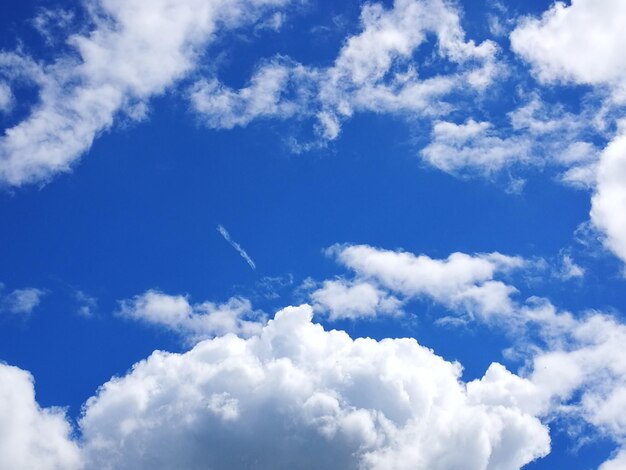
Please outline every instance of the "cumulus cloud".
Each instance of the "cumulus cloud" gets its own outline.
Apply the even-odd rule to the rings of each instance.
[[[541,413],[577,420],[583,420],[593,426],[600,434],[610,438],[623,449],[626,444],[626,421],[623,417],[626,404],[626,363],[621,352],[622,346],[626,340],[626,326],[614,317],[600,312],[591,312],[578,318],[568,312],[558,311],[547,299],[535,299],[534,304],[520,309],[530,327],[538,327],[538,332],[545,345],[534,351],[530,370],[527,376],[537,389],[536,399]],[[616,468],[622,456],[606,463],[605,468]]]
[[[318,123],[317,132],[322,139],[333,140],[339,135],[342,122],[356,112],[369,112],[401,114],[416,116],[436,116],[450,112],[450,105],[444,102],[446,96],[453,92],[480,92],[492,82],[498,73],[496,44],[488,40],[478,44],[466,38],[460,23],[461,12],[450,3],[440,0],[397,0],[390,9],[379,3],[368,3],[361,9],[361,32],[348,37],[332,65],[327,67],[312,67],[278,58],[260,66],[248,85],[240,90],[233,90],[214,80],[197,82],[191,93],[192,103],[209,127],[226,128],[247,124],[255,117],[314,117]],[[429,43],[434,36],[433,55],[453,70],[449,73],[432,75],[428,61],[416,57],[417,50]]]
[[[505,315],[514,312],[514,305],[511,296],[517,291],[514,287],[494,278],[499,273],[506,273],[524,266],[525,262],[522,258],[508,256],[497,253],[470,255],[462,253],[454,253],[445,259],[434,259],[424,255],[417,256],[407,252],[385,250],[365,245],[336,245],[327,250],[328,254],[355,273],[354,286],[367,282],[408,299],[413,298],[423,298],[435,301],[451,309],[471,315],[478,315],[486,318],[496,315]],[[312,294],[316,301],[323,289]],[[375,298],[384,299],[385,293],[378,293]]]
[[[503,295],[492,296],[491,284],[496,273],[529,265],[519,258],[509,257],[497,253],[471,256],[456,252],[445,260],[437,260],[404,252],[387,251],[363,245],[337,245],[328,250],[342,263],[356,272],[349,288],[366,284],[377,291],[375,296],[355,296],[353,300],[341,290],[349,291],[345,281],[326,281],[340,285],[338,299],[372,315],[368,309],[376,312],[375,301],[391,292],[409,297],[418,296],[426,297],[453,309],[473,309],[474,319],[499,326],[513,338],[514,347],[507,352],[525,360],[527,364],[519,376],[512,374],[498,364],[493,364],[482,379],[467,384],[468,391],[483,403],[517,406],[534,416],[550,419],[557,416],[569,423],[582,421],[594,427],[598,433],[613,440],[620,448],[626,445],[626,420],[622,419],[626,398],[626,363],[621,356],[621,346],[626,340],[626,326],[613,316],[593,311],[578,317],[567,311],[561,311],[547,299],[532,297],[521,303],[509,297],[517,289],[502,283]],[[582,276],[585,272],[564,254],[561,276],[566,279]],[[312,293],[312,299],[331,291],[325,286]],[[613,460],[606,462],[607,469],[619,464],[621,453]],[[349,308],[338,302],[342,310],[350,312]],[[473,301],[469,305],[464,301],[471,296]],[[495,314],[501,322],[491,322]]]
[[[266,320],[262,313],[254,311],[249,301],[245,299],[234,297],[222,304],[207,302],[192,305],[186,296],[165,294],[155,290],[149,290],[132,298],[120,301],[119,315],[123,317],[170,329],[178,333],[191,342],[204,338],[232,333],[244,336],[249,336],[259,332]]]
[[[70,428],[60,410],[41,410],[34,401],[31,376],[15,367],[0,366],[1,394],[6,395],[0,402],[0,434],[10,431],[10,451],[0,453],[0,463],[31,462],[34,468],[79,468],[82,461],[86,468],[235,468],[342,468],[399,469],[420,468],[517,469],[550,452],[550,438],[545,423],[555,417],[585,421],[621,446],[625,441],[626,363],[621,352],[626,336],[626,326],[611,316],[593,311],[579,318],[559,310],[544,298],[514,306],[526,330],[513,327],[520,352],[528,355],[527,367],[516,375],[497,362],[490,365],[483,376],[466,383],[461,380],[462,365],[445,360],[412,339],[352,339],[343,331],[327,330],[312,321],[313,306],[286,307],[248,338],[227,334],[198,342],[190,351],[180,354],[156,351],[123,376],[110,379],[84,406],[79,425],[79,446],[68,438]],[[141,318],[150,317],[154,323],[180,325],[190,316],[187,299],[160,294],[130,302]],[[493,267],[470,258],[461,258],[465,267],[455,266],[456,274],[441,261],[408,256],[404,253],[386,252],[397,255],[395,268],[402,274],[404,265],[429,265],[437,283],[439,275],[451,276],[462,286],[464,279],[485,278]],[[409,292],[423,282],[411,275],[399,277],[382,275],[378,260],[358,256],[369,269]],[[511,269],[521,261],[493,253],[483,258],[503,269]],[[623,450],[606,461],[603,468],[619,468]],[[361,247],[344,255],[370,254]],[[45,431],[46,439],[36,437]]]
[[[29,315],[40,303],[42,298],[45,294],[45,291],[35,288],[30,288],[16,289],[10,292],[4,293],[4,284],[0,283],[0,311],[4,311],[13,314]]]
[[[328,312],[328,320],[333,321],[346,318],[353,319],[365,317],[374,317],[380,314],[401,314],[403,302],[372,284],[364,281],[348,281],[344,279],[325,280],[320,288],[311,293],[311,298],[317,311]]]
[[[10,110],[13,104],[13,95],[11,90],[9,86],[4,82],[0,82],[0,112],[6,112]]]
[[[585,273],[585,269],[575,263],[570,255],[564,254],[562,257],[562,265],[558,275],[561,279],[566,280],[576,278],[582,278]]]
[[[202,47],[222,32],[255,21],[269,8],[282,6],[287,0],[162,0],[147,2],[139,0],[99,0],[88,3],[87,13],[94,28],[87,34],[78,33],[70,36],[68,42],[74,50],[72,55],[62,56],[55,63],[40,65],[31,64],[27,73],[40,87],[38,103],[27,118],[7,130],[0,140],[0,182],[15,186],[31,182],[45,181],[56,173],[68,170],[73,162],[89,149],[98,134],[110,128],[119,113],[138,119],[145,115],[147,101],[154,95],[162,93],[173,83],[193,70]],[[7,69],[30,60],[15,53],[3,52],[0,56],[0,69]]]
[[[87,403],[80,423],[86,458],[93,468],[250,468],[348,468],[421,468],[516,469],[550,451],[547,428],[525,411],[521,403],[488,401],[460,381],[461,367],[438,356],[411,339],[351,339],[344,331],[328,331],[311,322],[312,308],[307,305],[283,309],[258,335],[245,340],[231,335],[201,342],[185,354],[154,353],[146,360],[136,364],[128,375],[109,381]],[[504,378],[525,384],[524,379]]]
[[[40,408],[36,402],[32,376],[19,368],[0,363],[0,468],[8,469],[27,468],[42,470],[70,470],[82,468],[82,457],[78,446],[71,438],[71,428],[65,418],[64,410],[57,408]]]
[[[548,165],[561,171],[559,178],[562,183],[581,188],[594,188],[596,167],[600,152],[590,140],[599,135],[592,106],[583,106],[579,114],[570,113],[557,103],[547,103],[535,92],[521,97],[524,101],[518,107],[507,113],[505,123],[499,126],[485,121],[478,122],[471,118],[460,124],[439,120],[433,123],[431,140],[420,152],[423,159],[433,166],[443,171],[459,176],[476,175],[489,177],[502,170],[517,165],[540,167]]]
[[[620,0],[573,0],[569,6],[562,2],[557,2],[539,18],[525,18],[510,35],[512,49],[531,64],[539,79],[548,83],[558,81],[594,85],[603,85],[611,88],[615,99],[623,102],[626,98],[626,59],[620,50],[626,39],[626,30],[622,27],[626,14],[626,4]]]
[[[81,290],[75,290],[73,294],[74,299],[78,305],[77,312],[80,316],[87,318],[93,317],[96,313],[98,305],[97,299]]]
[[[602,152],[597,172],[597,186],[591,201],[592,205],[590,215],[592,221],[596,227],[606,234],[605,246],[618,256],[626,264],[626,187],[624,183],[626,176],[626,120],[622,120],[619,125],[618,134],[607,146]]]

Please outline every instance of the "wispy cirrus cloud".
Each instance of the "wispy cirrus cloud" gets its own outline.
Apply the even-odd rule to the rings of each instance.
[[[229,233],[224,226],[220,225],[217,226],[217,230],[222,236],[239,254],[253,270],[256,269],[256,265],[254,262],[244,249],[236,242],[232,239]]]

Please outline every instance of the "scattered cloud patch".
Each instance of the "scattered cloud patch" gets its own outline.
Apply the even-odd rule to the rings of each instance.
[[[0,283],[0,310],[11,314],[24,315],[30,315],[36,307],[40,304],[42,297],[47,293],[43,290],[35,288],[29,288],[17,289],[4,293],[4,284]]]
[[[86,33],[80,32],[69,36],[68,41],[74,52],[61,57],[52,63],[35,65],[29,69],[31,77],[39,87],[39,103],[33,107],[30,115],[13,127],[6,129],[0,140],[0,182],[9,186],[46,181],[59,172],[68,171],[76,160],[91,147],[97,135],[111,128],[119,114],[134,119],[143,119],[148,101],[194,70],[197,59],[204,47],[222,33],[257,21],[266,14],[286,4],[284,0],[167,0],[155,2],[132,0],[123,2],[99,0],[88,3],[87,13],[93,29]],[[1,52],[0,57],[0,70],[19,61],[32,61],[19,53]],[[47,15],[38,22],[46,32]]]
[[[620,52],[620,47],[626,40],[626,32],[623,27],[623,19],[626,15],[626,5],[621,0],[607,0],[600,2],[592,0],[574,0],[568,6],[563,2],[556,2],[539,18],[526,17],[510,35],[511,45],[514,51],[531,64],[538,78],[545,82],[564,82],[593,85],[603,85],[611,88],[615,99],[623,102],[626,98],[626,58]]]
[[[98,306],[98,302],[96,298],[87,294],[81,290],[75,290],[73,294],[75,300],[78,305],[77,312],[80,316],[87,318],[91,318],[95,316],[97,311]]]
[[[444,99],[452,93],[479,93],[492,83],[499,72],[496,57],[498,51],[494,42],[487,40],[479,44],[467,39],[460,23],[460,11],[450,3],[440,0],[401,0],[388,9],[380,3],[370,3],[362,7],[360,20],[361,32],[347,37],[333,64],[328,67],[312,67],[279,57],[260,66],[250,80],[249,85],[239,90],[230,89],[214,79],[200,81],[191,89],[191,103],[210,128],[230,128],[236,125],[245,125],[255,118],[312,118],[317,121],[316,133],[323,141],[337,139],[343,122],[357,112],[370,112],[429,117],[447,114],[451,107]],[[416,52],[434,37],[433,56],[447,65],[451,72],[422,78],[420,74],[428,75],[432,67]]]
[[[196,304],[190,304],[187,296],[177,295],[170,295],[154,290],[150,290],[133,298],[120,301],[120,306],[118,314],[122,317],[169,329],[178,333],[189,342],[193,343],[205,338],[231,333],[244,336],[248,336],[258,333],[266,320],[265,316],[261,313],[253,310],[249,301],[245,299],[234,297],[222,304],[207,302]]]
[[[626,187],[624,183],[626,176],[626,120],[620,122],[620,129],[617,135],[602,152],[598,167],[597,186],[591,202],[591,210],[590,214],[593,224],[606,235],[604,242],[605,246],[626,263]]]
[[[320,288],[311,293],[310,297],[314,303],[315,310],[328,313],[329,322],[341,319],[354,319],[368,317],[374,317],[381,314],[402,314],[402,308],[403,302],[368,282],[362,281],[348,281],[344,279],[325,280]]]
[[[424,255],[417,256],[408,252],[384,250],[366,245],[335,245],[327,250],[328,254],[355,273],[355,284],[366,282],[406,299],[427,299],[441,304],[453,310],[472,316],[476,315],[486,318],[496,315],[506,315],[514,312],[514,306],[511,296],[516,293],[517,289],[494,277],[499,273],[506,273],[524,266],[525,262],[522,258],[508,256],[497,253],[470,255],[462,253],[454,253],[445,259],[434,259]],[[381,291],[376,298],[385,298]]]
[[[13,100],[13,95],[11,90],[9,86],[4,82],[0,82],[0,112],[7,113],[12,108],[14,99]]]

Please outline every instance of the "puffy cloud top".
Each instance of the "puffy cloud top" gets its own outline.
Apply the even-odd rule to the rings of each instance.
[[[549,452],[548,430],[519,403],[505,402],[483,392],[495,382],[526,383],[499,368],[500,376],[467,388],[460,380],[461,367],[438,356],[412,339],[351,339],[344,331],[328,331],[311,322],[312,308],[307,305],[280,310],[259,335],[246,339],[228,335],[199,343],[185,355],[157,352],[134,366],[129,375],[111,380],[86,404],[81,422],[86,458],[92,468],[291,468],[423,468],[514,469]]]

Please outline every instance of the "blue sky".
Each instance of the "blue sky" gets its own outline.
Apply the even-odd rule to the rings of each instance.
[[[406,0],[379,3],[271,0],[104,0],[49,2],[31,0],[1,7],[0,54],[0,314],[0,468],[428,468],[455,469],[626,468],[626,365],[621,353],[625,344],[626,180],[626,60],[620,55],[626,7],[620,0],[553,2]]]

